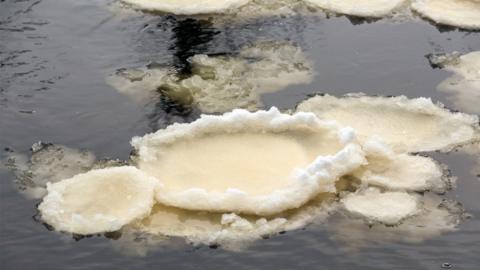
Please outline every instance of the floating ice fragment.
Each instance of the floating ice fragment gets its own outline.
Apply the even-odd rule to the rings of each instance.
[[[30,198],[42,198],[46,193],[46,185],[48,181],[52,183],[72,177],[77,174],[85,172],[91,168],[94,164],[96,159],[93,153],[89,152],[70,148],[60,145],[50,144],[39,142],[32,146],[31,153],[31,157],[21,154],[13,152],[8,154],[9,167],[14,173],[16,177],[16,183],[21,193]]]
[[[374,188],[370,188],[366,190],[355,194],[351,194],[342,199],[342,202],[346,210],[352,214],[362,217],[372,222],[379,222],[388,225],[394,225],[399,223],[406,218],[419,212],[418,200],[416,197],[405,192],[386,192],[382,193],[378,190]]]
[[[186,209],[245,213],[268,215],[299,207],[320,192],[335,192],[335,183],[338,178],[356,169],[365,162],[363,151],[356,142],[351,129],[338,130],[335,125],[320,121],[313,113],[282,114],[275,107],[267,111],[249,112],[245,110],[235,110],[220,116],[204,115],[198,120],[189,124],[175,124],[155,133],[133,138],[132,143],[138,154],[137,161],[139,169],[158,178],[163,184],[156,194],[156,198],[160,203]]]
[[[366,17],[377,17],[375,18],[383,17],[389,14],[394,10],[398,8],[404,4],[407,0],[303,0],[306,2],[319,7],[323,9],[343,14],[355,16]]]
[[[140,9],[154,11],[159,11],[182,15],[206,14],[213,13],[219,13],[224,12],[227,10],[237,8],[246,4],[251,0],[122,0],[123,2],[134,5]]]
[[[361,142],[364,142],[373,136],[379,136],[390,147],[396,152],[419,152],[441,150],[449,150],[457,145],[469,143],[478,137],[478,117],[461,113],[455,113],[446,109],[440,104],[434,105],[430,98],[421,98],[409,99],[405,96],[391,97],[348,96],[340,98],[328,95],[312,97],[298,105],[297,111],[305,111],[314,112],[320,119],[337,121],[340,125],[352,127],[356,132]]]
[[[452,54],[455,57],[451,57],[443,55],[430,57],[430,61],[437,63],[444,69],[454,73],[454,74],[439,84],[437,88],[440,91],[448,93],[452,95],[450,98],[452,99],[456,107],[464,111],[472,113],[480,114],[480,51],[476,51],[460,56]]]
[[[480,29],[480,1],[476,0],[414,0],[411,6],[412,8],[423,16],[434,21],[435,22],[441,24],[453,26],[471,30]]]
[[[458,202],[447,200],[442,200],[439,196],[431,195],[426,195],[421,200],[422,205],[418,214],[405,220],[400,224],[393,226],[385,226],[381,224],[373,224],[373,226],[367,226],[363,220],[344,218],[328,227],[334,231],[331,234],[334,239],[344,242],[350,248],[359,248],[370,244],[385,243],[385,241],[397,241],[411,243],[420,243],[426,240],[431,239],[445,233],[456,230],[456,228],[465,217],[464,211],[462,207]]]
[[[142,103],[147,103],[160,96],[164,96],[176,103],[181,105],[198,107],[202,112],[209,113],[227,112],[237,108],[242,108],[253,110],[261,107],[260,94],[281,90],[289,85],[296,84],[309,83],[313,77],[313,67],[299,48],[287,43],[281,43],[269,41],[264,41],[249,47],[243,48],[237,56],[218,56],[196,55],[189,59],[192,74],[185,78],[173,73],[169,70],[160,68],[150,69],[139,69],[121,70],[114,75],[108,77],[107,82],[120,92],[125,94]]]
[[[47,184],[48,193],[38,208],[44,221],[58,230],[82,235],[116,231],[132,221],[146,217],[150,212],[154,204],[154,190],[158,184],[157,180],[145,174],[134,167],[125,166],[105,169],[93,170],[53,184]]]

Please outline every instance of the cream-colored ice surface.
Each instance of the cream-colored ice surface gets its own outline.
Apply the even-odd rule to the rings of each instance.
[[[396,154],[380,141],[377,139],[371,139],[364,144],[363,148],[367,156],[368,163],[353,174],[364,183],[375,186],[379,186],[391,190],[422,191],[432,190],[438,192],[444,192],[449,188],[451,179],[444,175],[444,169],[435,161],[431,158],[408,154]]]
[[[418,199],[416,197],[405,192],[385,192],[381,193],[378,189],[372,188],[354,194],[350,194],[343,198],[342,202],[346,210],[353,215],[362,217],[371,222],[377,222],[389,225],[399,224],[403,220],[418,213],[419,209]]]
[[[444,69],[454,73],[454,74],[439,84],[437,88],[440,91],[445,92],[451,95],[450,99],[452,100],[455,106],[463,111],[471,113],[480,114],[480,51],[475,51],[464,55],[455,57],[437,56],[432,60],[435,62],[440,62],[440,64]],[[440,60],[445,59],[443,62]]]
[[[171,13],[181,15],[208,14],[213,13],[219,13],[224,12],[230,9],[238,8],[248,3],[251,0],[121,0],[126,3],[131,4],[140,9],[153,11],[157,11]]]
[[[242,108],[253,110],[261,107],[260,95],[264,93],[278,91],[290,85],[310,83],[313,77],[313,66],[308,60],[300,48],[287,43],[264,41],[242,49],[237,56],[218,56],[196,55],[190,58],[193,75],[180,79],[177,75],[166,69],[135,69],[121,70],[106,79],[108,83],[120,92],[129,96],[133,99],[142,103],[148,103],[162,95],[179,104],[198,107],[202,112],[209,113],[227,112],[237,108]]]
[[[268,215],[299,207],[320,192],[335,192],[335,183],[339,177],[352,171],[365,163],[363,152],[355,140],[355,135],[351,129],[337,130],[335,125],[320,121],[313,113],[282,114],[275,107],[267,111],[259,111],[252,113],[245,110],[238,110],[218,116],[205,115],[195,122],[188,124],[176,124],[152,134],[134,138],[132,144],[138,152],[137,162],[140,169],[158,178],[163,184],[156,194],[156,199],[161,203],[185,209],[248,213],[262,215]]]
[[[280,213],[273,216],[267,217],[229,213],[220,213],[201,211],[192,211],[158,204],[154,206],[151,215],[141,221],[133,223],[128,228],[129,234],[142,234],[144,239],[160,239],[164,242],[172,243],[171,237],[179,237],[194,245],[221,245],[224,249],[235,250],[242,250],[254,241],[280,232],[300,229],[312,223],[322,223],[338,205],[335,201],[335,195],[324,193],[317,196],[308,203],[300,208]],[[145,253],[142,249],[152,241],[146,241],[143,246],[139,246],[137,241],[123,241],[121,249],[133,254]]]
[[[435,104],[428,98],[409,99],[405,96],[393,97],[372,97],[359,95],[339,98],[329,95],[312,97],[298,105],[297,111],[313,112],[322,119],[335,120],[341,125],[351,127],[356,131],[360,141],[364,142],[373,136],[378,136],[390,147],[396,152],[417,152],[441,150],[450,150],[452,147],[470,142],[478,135],[478,117],[461,113],[450,112],[439,104]]]
[[[7,166],[14,172],[16,179],[16,184],[22,194],[29,198],[36,199],[42,198],[46,193],[46,185],[48,181],[52,183],[72,177],[77,174],[85,172],[93,166],[96,160],[95,156],[92,152],[74,149],[60,145],[48,144],[40,142],[33,145],[30,158],[26,155],[13,152],[8,154],[7,161]]]
[[[480,2],[472,0],[414,0],[411,5],[412,9],[416,11],[425,17],[437,23],[447,25],[473,30],[480,29]]]
[[[394,226],[385,226],[381,224],[365,224],[365,220],[357,219],[345,218],[333,223],[328,227],[331,232],[331,237],[336,240],[341,242],[349,249],[356,249],[372,245],[372,246],[389,241],[394,241],[410,243],[420,243],[427,240],[432,239],[448,232],[455,231],[457,227],[464,218],[465,214],[460,204],[454,201],[444,200],[439,196],[428,194],[421,198],[421,209],[418,215],[413,216]]]
[[[387,15],[407,2],[407,0],[303,0],[306,2],[319,7],[326,10],[331,11],[342,14],[364,17],[377,17],[375,18],[383,17]]]
[[[47,185],[47,194],[38,208],[44,221],[58,230],[82,235],[116,231],[132,221],[146,217],[150,212],[154,204],[154,195],[155,189],[158,184],[157,180],[143,173],[134,167],[124,166],[90,171],[59,182]]]

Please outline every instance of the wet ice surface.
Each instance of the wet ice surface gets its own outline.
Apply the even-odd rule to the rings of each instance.
[[[433,70],[424,56],[431,53],[468,52],[480,49],[480,34],[435,27],[425,21],[395,23],[384,21],[368,23],[341,16],[328,19],[320,17],[272,17],[250,21],[238,26],[230,25],[214,28],[206,22],[198,23],[168,16],[149,15],[135,13],[131,16],[113,14],[99,1],[45,1],[0,2],[0,70],[0,145],[25,154],[31,145],[40,140],[94,151],[97,157],[128,159],[131,148],[128,143],[132,136],[145,134],[173,122],[189,122],[196,118],[198,112],[179,107],[166,100],[153,100],[147,105],[137,105],[105,83],[105,77],[121,67],[156,65],[183,68],[187,58],[197,54],[234,54],[259,39],[289,40],[299,45],[315,64],[316,76],[311,84],[290,86],[280,92],[266,94],[261,97],[264,108],[274,105],[289,110],[312,93],[323,92],[339,96],[350,92],[364,92],[371,95],[406,95],[410,97],[426,96],[445,103],[449,108],[462,110],[448,99],[448,95],[436,91],[436,86],[452,74],[445,71]],[[473,251],[479,249],[480,211],[478,204],[479,180],[473,173],[478,166],[478,159],[460,152],[451,154],[432,154],[435,159],[448,165],[457,180],[457,188],[445,197],[460,201],[473,217],[463,222],[455,233],[440,234],[416,245],[404,239],[423,239],[411,233],[399,233],[388,227],[348,226],[370,236],[366,239],[353,239],[361,249],[351,250],[347,241],[355,237],[349,230],[335,230],[335,221],[321,226],[312,225],[303,230],[280,235],[257,243],[241,253],[205,248],[196,249],[181,245],[177,248],[157,246],[141,259],[126,256],[111,248],[112,241],[101,237],[87,238],[77,242],[69,236],[49,232],[35,220],[35,201],[23,199],[13,183],[14,176],[5,169],[0,170],[1,252],[0,259],[6,269],[21,268],[65,269],[75,264],[75,269],[132,269],[159,266],[189,269],[201,263],[204,267],[259,268],[293,268],[300,262],[307,267],[316,267],[320,264],[333,268],[352,269],[402,269],[407,268],[438,269],[445,261],[460,269],[477,269],[479,260]]]

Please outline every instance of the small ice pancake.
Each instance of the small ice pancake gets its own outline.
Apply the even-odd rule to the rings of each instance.
[[[416,155],[406,154],[395,154],[386,146],[377,140],[373,139],[366,142],[363,147],[367,157],[368,163],[353,174],[364,183],[371,185],[378,186],[391,190],[418,191],[429,191],[443,192],[449,187],[447,177],[443,176],[443,168],[431,158]]]
[[[405,192],[390,192],[380,193],[377,189],[372,188],[356,194],[351,194],[342,199],[342,203],[347,211],[354,215],[362,217],[372,222],[379,222],[388,225],[395,225],[400,223],[404,219],[417,213],[419,209],[418,205],[417,198]]]
[[[473,30],[480,29],[480,1],[468,0],[414,0],[412,4],[412,8],[423,16],[432,20],[437,23],[447,25]]]
[[[337,130],[335,125],[320,121],[313,113],[301,113],[293,115],[283,114],[273,107],[270,111],[260,111],[253,113],[243,110],[238,110],[219,116],[206,115],[191,124],[177,124],[140,138],[134,138],[131,143],[138,151],[138,166],[141,170],[158,178],[163,184],[156,194],[156,199],[163,204],[194,210],[237,212],[267,215],[298,207],[320,192],[335,192],[334,182],[341,176],[359,167],[365,160],[360,146],[354,142],[354,135],[352,129]]]
[[[226,10],[240,7],[248,3],[251,0],[122,0],[123,2],[134,5],[140,9],[154,11],[159,11],[182,15],[206,14],[213,13],[220,13],[226,11]]]
[[[448,93],[452,95],[450,99],[452,99],[456,107],[470,113],[480,114],[480,51],[474,51],[454,59],[457,61],[447,61],[443,65],[445,70],[453,72],[454,74],[439,84],[437,88],[440,91]]]
[[[56,183],[47,185],[47,194],[38,208],[44,221],[58,230],[83,235],[115,231],[134,220],[142,218],[149,214],[154,204],[154,190],[158,183],[156,179],[143,173],[134,167],[124,166],[90,171]]]
[[[428,98],[409,99],[405,96],[389,97],[349,96],[341,98],[327,95],[314,97],[303,102],[299,105],[297,110],[313,112],[320,118],[337,121],[340,125],[351,127],[356,131],[360,141],[364,142],[373,136],[379,136],[390,147],[397,152],[418,152],[442,150],[448,150],[457,145],[471,142],[478,135],[478,117],[461,113],[455,113],[443,108],[441,104],[436,105]]]
[[[407,0],[303,0],[305,1],[326,10],[332,11],[337,13],[355,16],[364,17],[382,17],[389,14],[394,10],[402,5]]]

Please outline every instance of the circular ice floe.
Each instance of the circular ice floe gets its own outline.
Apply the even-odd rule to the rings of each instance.
[[[467,112],[480,114],[480,51],[476,51],[460,56],[455,55],[451,57],[449,55],[435,56],[431,57],[430,61],[439,62],[439,65],[445,69],[454,73],[453,75],[442,82],[437,86],[437,90],[451,94],[451,98],[457,107]]]
[[[229,9],[237,8],[246,4],[251,0],[122,0],[123,2],[134,5],[140,9],[154,11],[158,11],[172,13],[180,15],[190,15],[199,14],[218,13],[223,12]]]
[[[303,0],[305,1],[326,10],[328,10],[342,14],[364,17],[382,17],[389,14],[394,10],[402,5],[407,0]]]
[[[417,213],[419,209],[418,205],[417,198],[404,192],[388,192],[380,193],[377,189],[372,188],[359,193],[347,195],[346,197],[341,200],[346,210],[352,214],[363,217],[369,221],[378,222],[388,225],[394,225],[399,223],[404,219]]]
[[[341,125],[351,127],[356,131],[360,141],[364,142],[373,136],[379,136],[390,147],[397,152],[417,152],[441,150],[449,150],[453,147],[473,141],[478,135],[478,117],[461,113],[450,112],[440,104],[433,104],[430,98],[423,98],[409,99],[405,96],[393,97],[372,97],[359,95],[340,98],[328,95],[314,97],[305,101],[299,105],[297,110],[313,112],[322,119],[335,120]]]
[[[356,169],[365,162],[363,151],[355,141],[354,132],[349,128],[338,130],[334,124],[320,121],[313,113],[282,114],[275,107],[267,111],[249,112],[245,110],[235,110],[220,116],[204,115],[198,120],[189,124],[175,124],[157,132],[133,139],[132,144],[137,151],[137,161],[139,169],[158,178],[163,183],[155,195],[158,202],[168,205],[193,210],[226,211],[268,215],[301,206],[319,192],[335,192],[335,182],[339,177]]]
[[[134,167],[127,166],[104,169],[93,170],[56,183],[47,185],[47,194],[38,208],[44,221],[52,226],[57,230],[79,234],[90,234],[115,231],[134,220],[147,216],[154,204],[154,189],[159,184],[157,180],[143,173]]]
[[[412,9],[424,16],[438,23],[462,28],[475,30],[476,29],[480,29],[480,1],[470,0],[414,0],[412,4]]]

